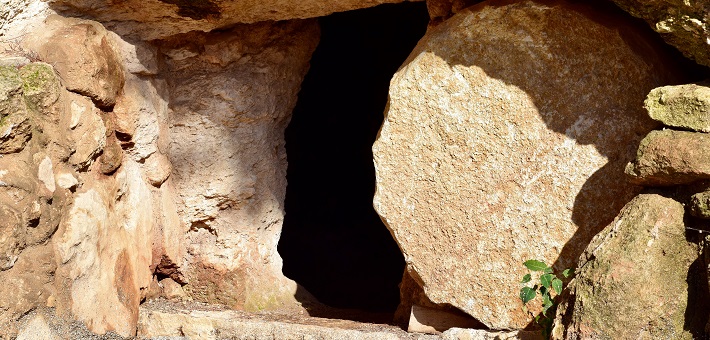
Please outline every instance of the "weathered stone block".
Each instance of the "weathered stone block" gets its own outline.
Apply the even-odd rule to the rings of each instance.
[[[651,91],[645,101],[645,106],[651,118],[661,122],[668,126],[704,132],[710,132],[710,87],[696,84],[686,84],[688,85],[668,86],[660,87]]]
[[[698,246],[686,240],[683,218],[686,209],[678,202],[655,194],[645,194],[637,197],[625,206],[618,218],[596,236],[582,255],[575,279],[570,283],[571,293],[568,301],[560,307],[560,313],[565,315],[555,320],[558,324],[553,332],[556,339],[657,339],[662,338],[693,339],[693,332],[701,331],[705,320],[698,326],[693,320],[694,311],[686,311],[690,300],[697,297],[689,297],[689,285],[694,283],[689,278],[690,265],[699,258]]]
[[[635,160],[629,163],[626,168],[626,174],[630,176],[631,180],[639,184],[650,186],[662,186],[686,184],[703,179],[710,179],[710,135],[703,133],[669,130],[670,129],[651,131],[640,143]]]

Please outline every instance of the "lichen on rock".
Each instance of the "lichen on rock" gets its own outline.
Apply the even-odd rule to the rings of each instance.
[[[668,126],[702,132],[710,132],[710,88],[705,84],[684,84],[686,85],[668,86],[660,87],[653,90],[648,95],[644,105],[650,117]]]

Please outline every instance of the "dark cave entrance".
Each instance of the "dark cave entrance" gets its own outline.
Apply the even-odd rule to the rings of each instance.
[[[312,58],[310,71],[304,79],[292,120],[286,131],[286,146],[288,158],[288,184],[285,205],[286,215],[278,250],[284,261],[283,273],[304,287],[321,302],[331,307],[343,309],[354,309],[381,315],[393,314],[399,302],[399,285],[404,269],[404,259],[396,243],[372,207],[375,185],[375,175],[371,148],[383,119],[390,79],[424,34],[429,19],[425,3],[420,2],[378,6],[373,8],[334,14],[320,19],[322,34],[320,43]]]

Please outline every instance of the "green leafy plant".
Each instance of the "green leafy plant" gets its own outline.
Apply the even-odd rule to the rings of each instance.
[[[520,298],[523,303],[523,312],[531,314],[527,308],[528,302],[534,300],[538,294],[542,297],[542,313],[535,316],[535,321],[542,327],[543,337],[547,339],[550,335],[556,309],[558,296],[562,293],[564,286],[564,281],[555,274],[553,269],[541,261],[532,259],[522,263],[530,272],[523,276],[521,282],[524,286],[520,289]],[[573,269],[565,269],[561,274],[564,279],[569,279],[573,273]],[[534,275],[537,281],[530,286]],[[548,316],[547,312],[552,313]]]

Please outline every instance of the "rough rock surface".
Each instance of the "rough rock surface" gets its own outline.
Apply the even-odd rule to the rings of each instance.
[[[695,284],[689,275],[690,266],[699,256],[697,244],[686,241],[683,206],[672,199],[653,194],[645,194],[637,197],[624,208],[618,218],[597,235],[581,257],[575,280],[570,283],[571,291],[569,300],[560,307],[560,313],[566,313],[553,331],[555,339],[597,339],[612,338],[635,339],[692,339],[701,332],[706,320],[698,320],[692,314],[702,315],[704,313],[686,313],[689,303],[697,302],[697,297],[689,296],[689,284]]]
[[[185,259],[178,264],[184,268],[187,285],[185,291],[198,301],[224,304],[234,308],[254,310],[295,305],[296,284],[282,275],[282,261],[276,250],[283,220],[286,183],[286,154],[284,144],[284,131],[296,102],[299,85],[308,68],[308,61],[318,41],[319,33],[316,21],[297,21],[240,25],[229,31],[211,34],[188,34],[163,43],[160,50],[164,51],[171,106],[169,117],[170,143],[166,153],[174,168],[170,179],[175,183],[178,213],[182,223],[188,230],[184,237],[188,246]]]
[[[645,101],[645,105],[650,117],[668,126],[703,132],[710,132],[710,87],[697,84],[688,84],[684,85],[659,87],[651,91]]]
[[[98,23],[92,21],[61,17],[53,14],[46,19],[42,30],[26,39],[25,43],[29,49],[35,51],[41,60],[54,61],[55,68],[62,78],[67,89],[89,97],[102,107],[111,107],[115,104],[117,96],[123,85],[124,78],[123,69],[115,52],[116,48],[111,44],[106,29]]]
[[[233,25],[239,23],[253,23],[267,21],[278,21],[292,19],[302,19],[322,16],[337,12],[370,7],[385,3],[393,3],[418,0],[312,0],[302,1],[282,0],[260,1],[255,0],[243,1],[211,0],[192,1],[176,0],[133,0],[117,2],[101,0],[49,0],[50,8],[67,15],[89,17],[102,23],[118,34],[138,37],[143,40],[154,40],[192,31],[208,31]]]
[[[626,166],[626,172],[634,182],[644,185],[651,186],[656,185],[661,186],[687,184],[702,179],[710,179],[710,135],[703,133],[671,130],[666,129],[653,131],[646,136],[639,145],[636,158]]]
[[[150,201],[150,193],[136,163],[128,161],[112,179],[93,183],[74,198],[74,204],[64,217],[53,243],[60,263],[55,279],[64,286],[57,291],[58,315],[71,315],[87,324],[92,331],[102,334],[108,331],[114,331],[124,336],[132,336],[136,329],[141,292],[148,287],[152,274],[149,270],[151,262],[152,206],[143,203]]]
[[[436,24],[450,17],[454,14],[474,4],[483,1],[481,0],[427,0],[426,3],[428,12],[431,19],[431,24]]]
[[[139,303],[144,298],[154,270],[154,257],[180,258],[179,245],[182,241],[164,227],[164,221],[174,221],[175,207],[160,200],[163,188],[154,188],[147,181],[138,159],[126,157],[115,132],[116,113],[109,111],[123,92],[125,49],[114,49],[114,38],[99,23],[53,16],[33,31],[28,25],[22,48],[39,51],[44,63],[29,63],[29,59],[0,68],[0,117],[5,124],[0,145],[4,153],[0,159],[0,266],[0,336],[18,336],[17,320],[29,311],[42,306],[55,307],[61,319],[81,321],[97,334],[113,331],[124,336],[133,336],[136,331]],[[151,145],[128,141],[135,153],[157,152],[157,131]],[[140,137],[142,120],[135,118],[133,130]],[[28,50],[19,49],[4,52],[26,54]],[[143,106],[149,106],[151,100],[142,100]],[[140,117],[140,110],[131,110]]]
[[[14,67],[8,66],[4,66],[0,68],[0,78],[3,82],[0,86],[0,154],[13,153],[17,152],[23,149],[26,143],[31,138],[31,126],[26,106],[22,105],[24,84],[19,71]]]
[[[690,212],[693,216],[706,219],[710,219],[710,191],[705,191],[692,195],[689,207]]]
[[[710,3],[706,1],[668,0],[612,0],[622,9],[639,18],[643,19],[670,44],[676,47],[686,56],[703,65],[710,66]]]
[[[0,148],[6,152],[0,156],[0,337],[16,333],[15,321],[36,306],[47,302],[52,294],[53,274],[56,268],[53,253],[47,242],[57,229],[63,208],[66,206],[68,191],[57,187],[54,182],[53,164],[58,164],[65,155],[63,151],[66,140],[56,133],[57,129],[55,109],[61,105],[59,79],[50,65],[39,63],[27,65],[19,69],[2,67],[0,71],[0,116],[4,116],[3,136],[13,135],[13,131],[24,131],[24,123],[28,128],[27,133],[15,133],[14,136],[21,136],[19,144],[17,138],[0,139]]]
[[[138,336],[147,337],[169,337],[182,336],[192,339],[215,339],[219,338],[288,340],[293,339],[321,339],[384,340],[388,339],[397,340],[480,340],[507,339],[540,340],[539,332],[514,331],[510,332],[492,332],[481,330],[453,328],[439,335],[408,333],[394,326],[353,322],[348,320],[317,318],[294,314],[289,315],[270,313],[247,314],[239,311],[226,310],[216,307],[192,303],[188,304],[169,303],[158,300],[142,305]]]
[[[453,305],[494,329],[523,329],[531,320],[520,309],[518,280],[525,274],[522,262],[534,258],[554,264],[559,269],[572,265],[589,240],[616,216],[618,212],[640,189],[627,183],[623,173],[624,164],[631,159],[641,137],[658,124],[646,117],[641,105],[649,90],[670,81],[655,50],[641,49],[627,45],[627,41],[644,41],[645,37],[612,15],[561,3],[524,1],[512,4],[504,1],[482,3],[461,12],[430,30],[391,81],[388,110],[380,134],[373,148],[377,175],[377,191],[374,204],[404,253],[410,274],[434,303]]]

